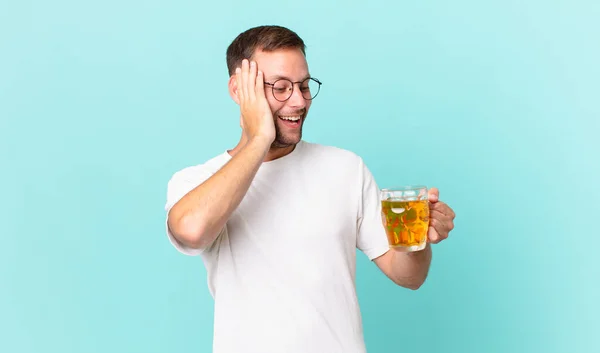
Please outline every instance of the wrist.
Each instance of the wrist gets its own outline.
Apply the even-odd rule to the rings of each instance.
[[[415,251],[410,251],[408,252],[400,248],[392,248],[397,254],[401,254],[406,256],[409,257],[427,257],[430,252],[431,254],[431,243],[427,242],[425,247],[421,250]]]
[[[265,154],[269,150],[273,141],[273,139],[271,139],[265,136],[258,135],[252,137],[248,140],[246,145],[249,146],[257,148],[261,150],[264,150]]]

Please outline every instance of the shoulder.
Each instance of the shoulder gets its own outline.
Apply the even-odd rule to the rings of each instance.
[[[303,146],[302,146],[306,153],[310,158],[319,159],[323,159],[329,161],[335,161],[338,166],[341,163],[345,163],[353,165],[361,165],[363,162],[361,157],[356,153],[347,149],[335,146],[316,143],[303,141]]]
[[[170,182],[183,181],[192,182],[196,182],[200,180],[206,179],[217,172],[231,157],[225,152],[202,163],[195,165],[188,166],[174,172],[171,177]]]
[[[344,180],[352,180],[357,179],[359,183],[369,182],[375,178],[362,156],[351,150],[334,146],[305,142],[303,148],[307,151],[306,156],[306,160],[311,166],[315,166],[324,171],[331,173],[344,175]]]
[[[363,180],[369,177],[369,172],[362,157],[355,152],[348,149],[334,146],[315,143],[303,143],[304,155],[302,166],[311,170],[314,177],[334,180],[341,185],[356,184],[362,184]]]

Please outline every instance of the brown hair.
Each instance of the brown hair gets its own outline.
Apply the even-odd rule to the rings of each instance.
[[[273,25],[261,26],[248,29],[237,36],[229,46],[226,52],[226,60],[228,71],[230,76],[234,74],[236,67],[240,66],[243,59],[250,59],[257,49],[265,51],[274,51],[280,49],[299,48],[305,56],[306,47],[303,40],[293,31],[285,27]]]

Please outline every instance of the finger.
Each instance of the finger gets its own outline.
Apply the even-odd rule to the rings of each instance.
[[[255,98],[256,77],[257,71],[256,64],[253,60],[250,64],[250,67],[248,79],[248,97],[252,100],[256,99]]]
[[[430,210],[436,210],[441,212],[447,215],[448,209],[447,205],[443,202],[442,201],[438,201],[438,202],[430,204]]]
[[[447,213],[445,214],[449,215],[453,220],[456,216],[456,215],[452,208],[446,204],[444,204],[446,208]]]
[[[440,222],[443,231],[449,232],[450,231],[454,228],[454,224],[452,218],[436,210],[432,210],[430,213],[430,222],[435,219],[435,223]]]
[[[430,210],[430,219],[439,219],[440,221],[447,222],[451,221],[451,217],[438,210]]]
[[[435,244],[439,242],[441,239],[436,229],[432,227],[429,227],[428,232],[428,241]]]
[[[249,98],[248,86],[249,74],[249,64],[247,59],[242,60],[242,76],[241,74],[242,80],[242,88],[244,96],[244,97]]]
[[[259,98],[265,98],[265,97],[264,76],[261,70],[258,70],[257,74],[255,91],[256,89],[256,97]]]
[[[435,203],[430,205],[430,210],[436,210],[453,219],[455,218],[455,214],[453,210],[445,203],[440,201],[440,202]]]
[[[439,240],[444,239],[448,237],[449,228],[446,224],[437,219],[430,219],[430,230],[434,230],[437,234]]]
[[[235,72],[236,76],[236,93],[238,97],[240,104],[240,106],[243,98],[243,92],[241,78],[241,68],[237,67]]]
[[[439,191],[437,188],[433,187],[432,188],[428,190],[428,200],[431,202],[437,202],[439,199]]]

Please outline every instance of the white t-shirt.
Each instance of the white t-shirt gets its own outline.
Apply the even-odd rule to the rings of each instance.
[[[187,255],[200,255],[207,269],[209,291],[215,299],[213,353],[343,353],[365,352],[361,317],[355,289],[356,248],[360,249],[371,260],[387,252],[389,248],[382,221],[378,188],[370,171],[356,154],[342,149],[301,141],[290,154],[275,160],[262,163],[247,193],[214,243],[203,251],[188,248],[179,243],[167,229],[168,238],[178,250]],[[186,168],[174,174],[168,184],[167,211],[184,195],[212,175],[232,158],[225,152],[203,164]]]

